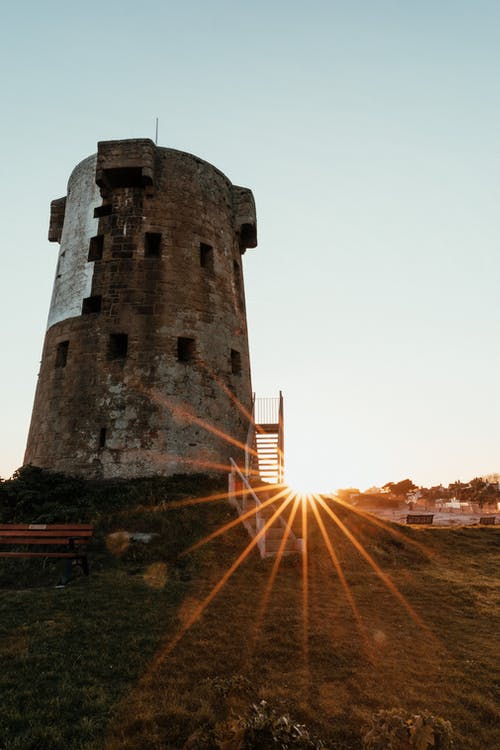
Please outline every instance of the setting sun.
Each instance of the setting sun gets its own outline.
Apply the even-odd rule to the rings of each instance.
[[[310,495],[314,493],[323,494],[331,494],[333,483],[330,487],[321,486],[315,478],[314,473],[309,471],[307,466],[291,466],[287,463],[285,467],[285,481],[288,487],[297,495],[301,496],[306,495]]]

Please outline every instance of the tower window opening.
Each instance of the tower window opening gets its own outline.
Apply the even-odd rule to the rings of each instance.
[[[179,337],[177,340],[177,355],[178,361],[183,362],[188,362],[194,360],[195,356],[195,339],[191,338]]]
[[[139,187],[143,187],[145,181],[143,178],[141,167],[117,167],[115,168],[109,168],[104,170],[105,182],[111,189],[118,188]]]
[[[107,203],[100,206],[94,207],[94,218],[99,218],[105,216],[112,215],[112,203]]]
[[[240,375],[242,370],[241,359],[241,354],[239,351],[231,349],[231,356],[230,354],[231,362],[231,371],[233,374]]]
[[[58,343],[56,353],[56,357],[55,368],[64,368],[66,365],[69,346],[69,341],[67,340]]]
[[[248,223],[242,223],[240,230],[240,249],[244,252],[245,249],[249,247],[256,247],[256,229],[254,224]]]
[[[82,306],[82,314],[86,314],[97,313],[101,311],[101,307],[102,299],[101,295],[95,295],[83,299]]]
[[[128,334],[120,333],[110,334],[109,341],[109,346],[108,353],[110,359],[122,359],[126,358],[128,349]]]
[[[200,266],[209,270],[213,270],[213,248],[211,245],[204,243],[200,243]]]
[[[144,253],[145,257],[161,257],[161,243],[162,237],[161,233],[155,233],[149,232],[145,234],[144,249]]]
[[[88,262],[95,261],[102,259],[103,255],[104,243],[104,235],[96,235],[90,239],[89,245]]]
[[[106,444],[106,427],[101,427],[99,433],[99,448],[104,448]]]

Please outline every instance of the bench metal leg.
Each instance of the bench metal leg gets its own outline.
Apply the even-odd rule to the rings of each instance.
[[[70,558],[66,558],[64,561],[63,572],[59,580],[59,585],[64,586],[72,579],[72,566],[73,560]]]
[[[59,585],[63,586],[73,579],[73,564],[76,563],[80,565],[85,576],[89,576],[89,569],[88,560],[86,555],[81,555],[83,556],[72,558],[66,558],[64,562],[63,574],[61,576],[59,581]]]
[[[86,555],[82,557],[81,556],[80,561],[84,575],[87,576],[89,575],[89,569],[87,557]]]

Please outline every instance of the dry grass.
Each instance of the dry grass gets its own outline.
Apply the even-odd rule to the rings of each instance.
[[[121,558],[108,569],[103,564],[87,585],[79,581],[64,591],[64,601],[55,590],[11,591],[1,595],[3,639],[2,643],[3,687],[8,687],[9,718],[2,725],[1,750],[49,749],[178,750],[200,727],[216,725],[232,715],[244,715],[251,703],[262,699],[306,725],[333,750],[360,750],[363,727],[375,711],[382,708],[427,709],[453,722],[460,750],[494,750],[499,747],[498,676],[497,646],[500,608],[498,572],[500,531],[494,528],[442,529],[402,529],[399,538],[343,510],[343,521],[403,595],[397,599],[336,526],[324,521],[358,611],[355,616],[312,515],[309,520],[307,613],[304,609],[304,577],[300,561],[289,558],[282,562],[265,610],[262,603],[274,561],[261,561],[254,550],[201,616],[172,648],[177,635],[248,541],[243,529],[234,529],[195,555],[191,580],[183,580],[159,559],[160,538],[151,554],[138,559]],[[16,744],[16,734],[25,730],[13,706],[27,699],[38,726],[35,744]],[[228,511],[219,505],[207,526],[224,521]],[[51,662],[57,664],[47,681],[39,672]],[[41,692],[28,687],[33,678],[46,688]],[[48,658],[40,664],[40,651]],[[109,664],[117,674],[111,678]]]

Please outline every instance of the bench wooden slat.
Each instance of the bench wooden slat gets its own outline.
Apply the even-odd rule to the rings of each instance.
[[[0,524],[0,531],[20,530],[31,531],[42,531],[46,530],[53,531],[71,531],[73,530],[77,532],[84,531],[89,531],[93,532],[93,524]]]
[[[434,514],[413,514],[415,515],[408,514],[406,518],[406,524],[432,524],[433,522]]]
[[[87,540],[80,540],[76,539],[72,540],[68,540],[68,538],[49,537],[43,538],[22,537],[8,538],[4,538],[0,536],[0,545],[8,545],[12,546],[17,545],[46,545],[44,546],[57,545],[68,546],[71,542],[76,546],[83,546]]]
[[[0,557],[30,558],[44,558],[48,557],[61,558],[82,558],[86,556],[75,552],[49,552],[45,551],[43,552],[0,552]]]
[[[37,538],[62,537],[66,539],[89,538],[93,537],[92,531],[72,531],[69,533],[64,533],[60,530],[56,529],[38,530],[34,531],[22,530],[15,530],[9,531],[0,529],[0,538],[10,539],[14,539],[18,537]]]
[[[71,577],[71,559],[79,562],[83,569],[84,574],[88,575],[88,565],[86,551],[87,544],[93,535],[93,526],[89,524],[0,524],[0,545],[15,547],[21,546],[32,548],[38,546],[50,548],[36,551],[24,550],[7,551],[0,549],[0,558],[62,558],[68,560],[66,564],[66,571],[62,579],[64,585]],[[58,552],[57,547],[64,547]]]

